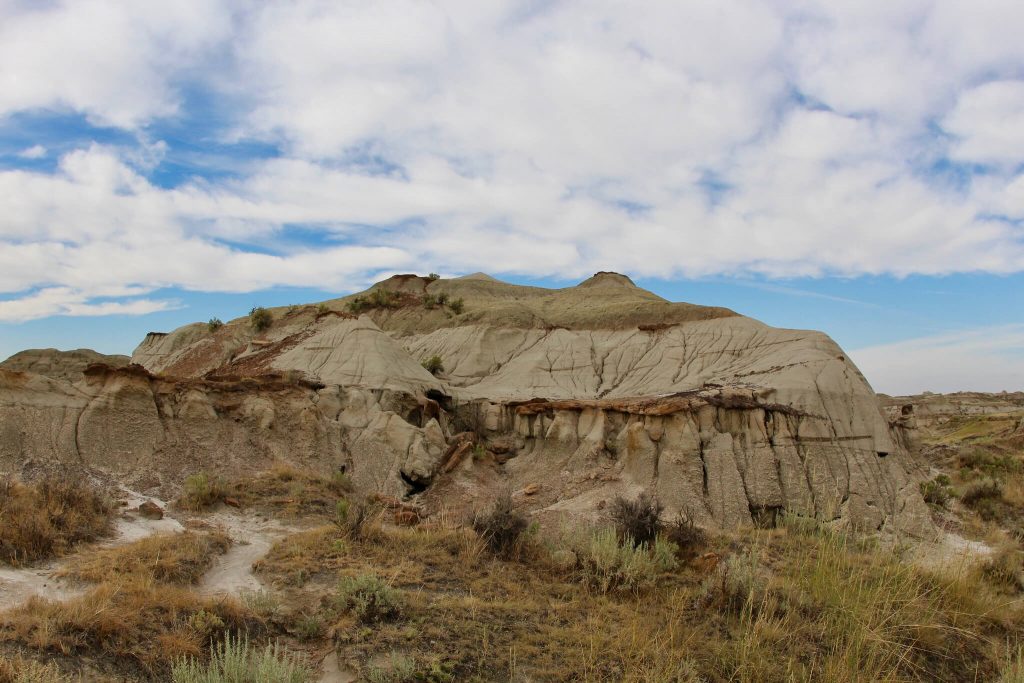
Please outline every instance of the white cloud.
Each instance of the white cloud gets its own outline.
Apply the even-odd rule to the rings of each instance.
[[[1021,3],[990,0],[845,0],[783,4],[754,0],[646,3],[644,11],[612,1],[536,3],[270,1],[253,5],[198,0],[154,7],[128,1],[0,5],[0,115],[42,109],[70,110],[134,133],[140,144],[116,149],[95,145],[65,153],[54,172],[0,171],[0,291],[28,300],[38,291],[73,292],[90,302],[98,288],[125,287],[244,291],[277,285],[357,286],[376,271],[425,270],[512,272],[573,277],[608,268],[664,277],[736,273],[776,276],[888,273],[1015,272],[1024,269],[1024,234],[1008,219],[1024,219],[1024,177],[1012,177],[1012,164],[1021,159],[1019,75],[1024,49],[1014,28],[1024,20]],[[189,121],[188,88],[204,89],[224,117],[221,142],[258,139],[281,145],[283,157],[251,160],[228,178],[186,180],[170,190],[149,180],[178,143],[150,138],[154,120]],[[995,165],[991,172],[955,189],[923,170],[946,157]],[[291,225],[320,234],[322,247],[297,247],[283,237]],[[954,137],[948,141],[932,132],[936,120]]]
[[[38,144],[25,149],[18,153],[19,157],[27,159],[39,159],[45,157],[47,153],[47,149],[43,146]]]
[[[925,391],[942,392],[965,391],[1018,391],[1024,384],[1024,325],[1009,325],[968,330],[848,351],[851,357],[877,391],[892,394],[911,394]]]
[[[990,82],[962,93],[953,109],[946,117],[943,124],[945,129],[959,138],[953,149],[953,156],[960,160],[979,163],[1009,164],[1014,165],[1024,163],[1024,80]]]
[[[0,300],[0,322],[22,322],[56,315],[77,316],[138,315],[174,309],[179,304],[172,300],[134,299],[126,301],[94,301],[84,292],[65,287],[54,287],[45,289],[14,300]],[[114,296],[123,296],[133,294],[129,289],[109,293]]]

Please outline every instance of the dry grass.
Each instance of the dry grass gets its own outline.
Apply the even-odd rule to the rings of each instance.
[[[184,585],[195,584],[212,565],[217,556],[227,551],[231,543],[227,535],[217,532],[205,533],[186,532],[182,533],[154,535],[122,546],[96,549],[76,556],[62,574],[80,580],[95,583],[133,578],[150,579],[156,582]]]
[[[236,600],[203,598],[176,586],[133,579],[122,584],[103,583],[82,596],[61,602],[35,597],[18,607],[0,615],[0,639],[42,651],[111,659],[128,668],[149,675],[167,672],[171,664],[185,657],[204,657],[209,640],[220,640],[228,632],[259,631],[260,623]]]
[[[252,507],[277,516],[292,517],[319,517],[327,519],[334,515],[336,503],[343,495],[351,490],[351,482],[342,472],[336,472],[330,475],[299,468],[284,462],[278,462],[266,471],[244,479],[228,481],[201,472],[186,478],[177,506],[197,513],[212,508],[227,501],[246,508]]]
[[[818,681],[993,680],[1006,660],[1003,643],[1022,634],[1021,609],[980,572],[952,575],[930,574],[900,562],[892,551],[808,525],[791,530],[753,531],[708,542],[734,570],[728,599],[708,598],[708,571],[700,560],[660,574],[658,580],[639,593],[603,593],[578,582],[575,570],[535,557],[529,561],[507,562],[481,551],[483,542],[463,529],[382,528],[377,524],[361,539],[348,539],[337,528],[325,527],[284,540],[274,548],[260,569],[268,579],[288,579],[300,566],[303,582],[283,581],[294,600],[314,598],[313,606],[345,656],[368,662],[375,653],[397,651],[415,662],[415,676],[427,680],[660,681]],[[374,573],[407,597],[402,620],[365,627],[356,616],[332,606],[334,578]]]
[[[59,669],[51,664],[46,664],[18,656],[11,658],[0,656],[0,683],[67,683],[69,679],[62,675]]]
[[[0,562],[16,565],[34,562],[61,555],[77,544],[98,539],[110,532],[113,511],[108,499],[97,491],[74,480],[52,478],[26,485],[9,478],[0,484]]]

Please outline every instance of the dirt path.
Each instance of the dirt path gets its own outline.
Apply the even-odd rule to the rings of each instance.
[[[203,577],[197,587],[199,593],[205,595],[237,594],[249,590],[258,590],[264,586],[252,571],[252,564],[263,557],[275,541],[299,529],[257,515],[223,511],[205,517],[204,521],[221,528],[233,539],[234,543],[224,555],[217,559],[214,565]]]

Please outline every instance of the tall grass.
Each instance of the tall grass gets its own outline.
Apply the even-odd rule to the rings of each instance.
[[[28,485],[9,478],[0,483],[0,562],[17,565],[39,561],[63,554],[76,544],[96,540],[110,532],[113,509],[109,501],[96,490],[73,479],[50,478]]]

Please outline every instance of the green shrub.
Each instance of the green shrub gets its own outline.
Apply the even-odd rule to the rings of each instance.
[[[273,316],[269,310],[263,307],[254,307],[249,314],[250,323],[253,329],[259,332],[265,331],[273,324]]]
[[[209,333],[213,333],[220,329],[224,324],[218,317],[213,317],[209,319],[207,324]]]
[[[364,296],[356,296],[347,303],[347,307],[350,312],[357,315],[372,307],[370,303]]]
[[[698,600],[702,605],[717,604],[720,608],[730,611],[738,612],[751,607],[762,600],[767,589],[767,584],[757,556],[752,550],[743,553],[731,555],[718,565],[713,573],[704,580]]]
[[[299,617],[294,628],[296,637],[301,641],[309,641],[316,640],[322,637],[324,633],[324,625],[322,620],[315,614],[306,614]]]
[[[369,301],[372,306],[379,308],[390,308],[397,307],[399,295],[395,292],[382,288],[377,288],[371,292]]]
[[[529,523],[521,513],[514,511],[511,493],[505,492],[498,496],[493,507],[485,513],[475,514],[472,521],[473,528],[492,552],[501,557],[511,558],[519,554],[522,548],[522,542],[524,534],[529,527]]]
[[[273,593],[264,589],[257,590],[248,590],[240,592],[239,597],[245,607],[251,612],[261,618],[268,619],[275,617],[281,612],[281,600]]]
[[[449,300],[449,295],[445,292],[440,292],[435,296],[436,301],[439,306],[444,306],[448,304]]]
[[[226,486],[220,478],[216,477],[211,478],[206,472],[200,472],[186,478],[183,484],[183,488],[179,503],[181,507],[194,511],[200,511],[218,504],[223,501],[227,494]]]
[[[463,313],[464,309],[464,300],[460,297],[449,302],[448,306],[451,311],[457,315]]]
[[[940,474],[934,478],[920,484],[920,490],[925,501],[930,504],[939,507],[945,507],[950,499],[953,495],[953,491],[950,487],[950,478],[944,474]]]
[[[619,496],[612,502],[610,515],[616,526],[620,539],[632,538],[634,545],[646,544],[651,545],[661,531],[662,525],[660,519],[663,507],[657,499],[643,492],[637,499],[631,501]]]
[[[347,499],[341,499],[336,502],[334,524],[350,538],[357,539],[362,536],[370,516],[368,506],[362,503],[351,505]]]
[[[651,552],[646,544],[636,545],[629,536],[621,540],[615,528],[606,528],[595,531],[583,546],[576,551],[581,579],[592,588],[604,593],[620,590],[637,593],[653,584],[660,571],[674,567],[676,547],[664,540],[656,552]]]
[[[328,314],[331,310],[329,306],[325,303],[319,303],[316,308],[316,315],[319,317]]]
[[[427,310],[431,310],[437,307],[438,304],[436,296],[431,294],[425,294],[423,297],[423,305]]]
[[[991,478],[987,478],[972,483],[966,486],[960,497],[962,502],[970,507],[977,507],[981,502],[989,500],[1002,500],[1002,485],[996,480]]]
[[[962,469],[969,469],[992,476],[1009,473],[1019,472],[1021,468],[1021,463],[1014,455],[993,453],[979,446],[964,450],[960,453],[958,465]]]
[[[219,647],[211,644],[211,655],[209,663],[205,664],[193,659],[182,660],[173,666],[171,675],[173,683],[306,683],[313,680],[312,673],[300,660],[282,651],[277,644],[258,650],[250,645],[247,639],[234,639],[229,635]]]
[[[414,660],[407,656],[392,652],[387,665],[371,667],[367,673],[367,680],[371,683],[404,683],[415,680],[416,669]]]
[[[440,356],[435,355],[422,362],[422,367],[435,376],[439,373],[444,371],[443,361]]]
[[[440,279],[440,275],[432,272],[428,274],[427,279],[433,281]]]
[[[405,599],[401,592],[393,588],[375,574],[365,574],[355,577],[344,577],[339,584],[337,594],[337,603],[339,607],[351,611],[362,623],[370,623],[395,619],[401,615],[405,607]]]

